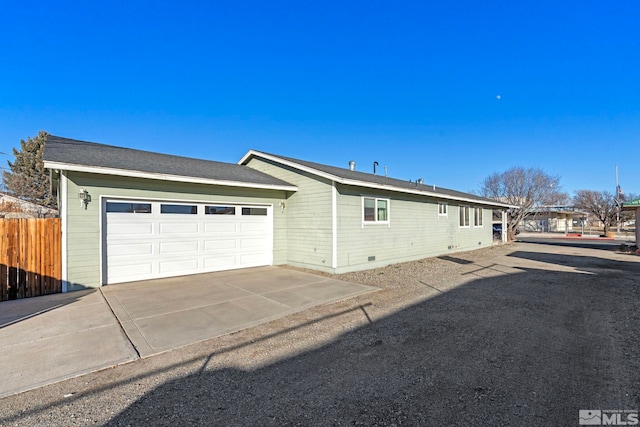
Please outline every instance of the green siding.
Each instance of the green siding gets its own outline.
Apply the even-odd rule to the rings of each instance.
[[[287,262],[287,251],[282,242],[287,240],[280,235],[287,231],[286,218],[277,205],[287,197],[284,191],[194,184],[74,172],[68,172],[67,212],[61,214],[67,217],[67,279],[69,283],[68,290],[101,286],[101,262],[100,247],[102,243],[101,228],[101,196],[125,197],[133,199],[144,199],[224,202],[272,204],[273,208],[274,237],[273,260],[274,264],[282,264]],[[81,206],[78,194],[80,188],[86,189],[91,197],[91,201],[86,208]]]
[[[261,159],[254,158],[249,161],[248,166],[298,186],[298,191],[290,195],[286,202],[285,212],[287,217],[287,234],[279,237],[284,237],[288,255],[287,263],[296,266],[312,268],[325,271],[331,271],[332,255],[332,249],[331,182],[312,175]]]
[[[448,216],[438,216],[438,200],[418,196],[404,195],[392,192],[370,190],[338,185],[338,264],[337,273],[360,270],[394,263],[474,249],[492,245],[491,209],[483,209],[483,227],[475,227],[459,228],[458,205],[448,203]],[[362,223],[362,196],[385,198],[389,199],[389,224]],[[471,210],[471,220],[473,223],[473,210]],[[375,257],[375,261],[370,261],[369,257]]]
[[[448,216],[438,216],[438,200],[420,196],[337,184],[337,268],[332,268],[332,246],[331,181],[264,159],[254,157],[248,162],[249,166],[298,186],[298,191],[286,200],[286,210],[288,230],[286,235],[288,255],[288,264],[337,273],[367,269],[389,264],[475,249],[492,245],[492,209],[483,209],[483,227],[459,228],[458,204],[448,203]],[[362,196],[386,198],[390,200],[389,212],[390,224],[362,224]],[[472,209],[470,221],[474,221]],[[369,257],[375,257],[375,261],[369,261]]]

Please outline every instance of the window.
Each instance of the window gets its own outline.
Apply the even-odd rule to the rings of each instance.
[[[481,208],[474,208],[474,226],[477,227],[482,227],[483,225],[483,209]]]
[[[448,207],[446,203],[438,203],[438,215],[441,216],[447,216],[447,210]]]
[[[231,206],[205,206],[205,215],[235,215],[236,209],[235,207]]]
[[[161,214],[197,214],[197,205],[187,205],[165,204],[161,204]]]
[[[151,213],[151,203],[139,203],[117,202],[106,202],[106,212],[111,213]]]
[[[468,206],[460,206],[459,209],[459,223],[460,227],[469,227],[470,223],[470,207]]]
[[[389,220],[388,214],[389,214],[389,199],[363,198],[363,222],[388,222]]]
[[[266,216],[267,214],[267,209],[265,208],[259,208],[243,207],[242,210],[242,215],[253,215]]]

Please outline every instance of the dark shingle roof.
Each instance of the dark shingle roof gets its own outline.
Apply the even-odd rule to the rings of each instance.
[[[472,194],[426,184],[420,184],[413,182],[357,171],[353,171],[347,168],[341,168],[298,159],[262,152],[254,151],[255,155],[263,154],[273,158],[277,158],[328,174],[340,179],[373,184],[381,186],[390,187],[389,190],[400,189],[405,190],[423,192],[435,197],[439,196],[461,200],[474,201],[478,203],[500,206],[509,206],[505,204],[495,200],[482,197]]]
[[[155,174],[160,174],[220,181],[227,181],[268,186],[293,186],[286,182],[246,166],[235,164],[190,158],[145,151],[76,140],[49,135],[46,141],[43,159],[46,162],[122,170]]]

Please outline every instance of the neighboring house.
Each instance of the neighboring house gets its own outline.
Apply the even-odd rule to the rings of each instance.
[[[0,217],[9,219],[12,218],[47,218],[56,217],[58,212],[57,210],[26,201],[6,194],[0,194]]]
[[[621,205],[623,210],[631,211],[635,211],[635,232],[636,246],[640,249],[640,199],[636,199],[636,200],[625,202]]]
[[[565,233],[574,231],[574,223],[579,224],[587,219],[588,212],[576,208],[571,206],[540,206],[532,209],[530,214],[519,224],[521,231],[534,232],[563,232]],[[578,225],[578,230],[581,230],[581,226]]]
[[[334,273],[366,269],[394,263],[485,247],[492,244],[492,210],[510,208],[505,204],[466,193],[250,150],[237,164],[187,158],[48,136],[43,158],[45,165],[50,170],[59,203],[63,234],[63,280],[69,290],[114,283],[249,267],[286,264]]]

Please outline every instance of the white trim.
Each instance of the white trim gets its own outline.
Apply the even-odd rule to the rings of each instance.
[[[102,194],[99,198],[100,208],[99,220],[100,243],[99,247],[100,271],[100,285],[103,286],[107,284],[106,254],[107,253],[106,248],[107,243],[106,238],[106,228],[107,224],[106,209],[106,199]]]
[[[68,246],[67,243],[67,234],[68,202],[67,198],[68,186],[66,171],[60,171],[60,196],[61,204],[59,213],[61,220],[61,270],[62,292],[68,292],[68,273],[67,258],[68,260],[67,251]]]
[[[385,198],[370,196],[361,196],[361,201],[362,227],[372,225],[379,225],[383,224],[386,225],[390,225],[390,198]],[[371,221],[366,221],[364,209],[365,209],[364,203],[365,199],[370,199],[374,200],[374,210],[375,220]],[[386,220],[382,221],[378,220],[378,201],[382,200],[386,201],[387,205],[386,210]]]
[[[460,201],[468,203],[507,208],[513,208],[518,207],[498,202],[485,202],[480,200],[463,197],[458,197],[450,195],[423,190],[416,190],[390,185],[385,185],[364,181],[344,178],[309,167],[275,156],[259,152],[254,150],[251,150],[241,158],[238,164],[244,164],[253,156],[259,157],[279,163],[338,183],[342,184],[369,188],[381,190],[387,190],[397,192],[427,196],[439,199]]]
[[[332,268],[337,269],[338,260],[337,249],[338,251],[337,228],[337,192],[336,183],[332,180]]]
[[[484,226],[484,209],[480,207],[473,207],[474,215],[473,228],[483,228]],[[480,211],[480,218],[482,222],[482,224],[478,225],[476,219],[476,212],[479,211]]]
[[[470,228],[471,224],[471,206],[467,205],[459,205],[458,208],[458,218],[459,228],[466,228],[464,229]],[[469,224],[467,225],[461,225],[460,223],[461,217],[461,213],[463,208],[465,208],[469,210]]]
[[[251,183],[203,178],[157,173],[146,172],[104,167],[86,166],[72,164],[44,161],[45,168],[52,169],[99,174],[112,175],[168,181],[194,183],[199,184],[216,185],[247,188],[268,189],[288,191],[297,191],[297,186],[289,185],[278,185]]]
[[[438,217],[440,218],[442,217],[447,218],[448,216],[448,203],[444,202],[438,202]],[[444,206],[444,211],[446,212],[442,213],[440,211],[440,206]]]

